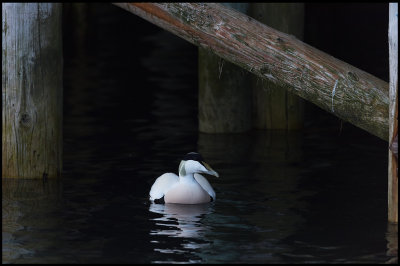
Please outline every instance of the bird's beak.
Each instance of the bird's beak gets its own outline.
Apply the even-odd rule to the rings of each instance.
[[[206,172],[205,170],[205,173],[215,176],[218,178],[219,176],[219,174],[211,168],[212,167],[205,162],[203,160],[202,163],[207,170]]]

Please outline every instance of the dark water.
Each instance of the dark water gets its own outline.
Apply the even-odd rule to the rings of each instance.
[[[197,132],[197,82],[196,49],[170,34],[148,25],[142,29],[143,21],[123,12],[117,21],[108,17],[107,6],[90,12],[93,17],[103,17],[81,28],[86,37],[78,47],[66,42],[64,101],[64,171],[61,179],[43,181],[3,179],[2,224],[3,263],[156,263],[169,262],[202,263],[384,263],[397,258],[397,226],[387,225],[387,143],[347,124],[341,125],[339,120],[323,113],[315,107],[309,105],[305,130],[298,132],[270,131],[253,131],[242,134],[202,134]],[[166,172],[176,172],[181,159],[188,151],[199,151],[210,165],[220,174],[220,178],[208,177],[217,194],[217,200],[213,203],[195,206],[149,204],[148,193],[156,177]],[[67,40],[83,38],[76,32],[69,32]]]

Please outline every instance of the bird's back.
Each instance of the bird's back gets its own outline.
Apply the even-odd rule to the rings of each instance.
[[[176,174],[172,173],[165,173],[156,179],[156,180],[152,186],[150,192],[149,191],[150,199],[150,200],[154,201],[154,200],[162,198],[171,188],[179,182],[179,178]]]

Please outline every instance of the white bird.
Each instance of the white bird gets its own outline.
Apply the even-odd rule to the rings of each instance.
[[[219,177],[218,173],[215,171],[205,162],[200,154],[195,152],[187,153],[184,158],[180,163],[179,168],[179,176],[173,173],[166,173],[158,177],[152,186],[149,194],[150,196],[150,200],[156,203],[163,203],[196,204],[205,203],[216,200],[216,194],[212,187],[205,177],[198,173],[204,173]]]

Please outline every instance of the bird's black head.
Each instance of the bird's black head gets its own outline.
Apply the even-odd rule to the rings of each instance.
[[[183,160],[187,161],[188,160],[192,160],[200,162],[203,162],[204,160],[202,156],[199,153],[195,152],[190,152],[188,153],[187,153],[183,159]]]

